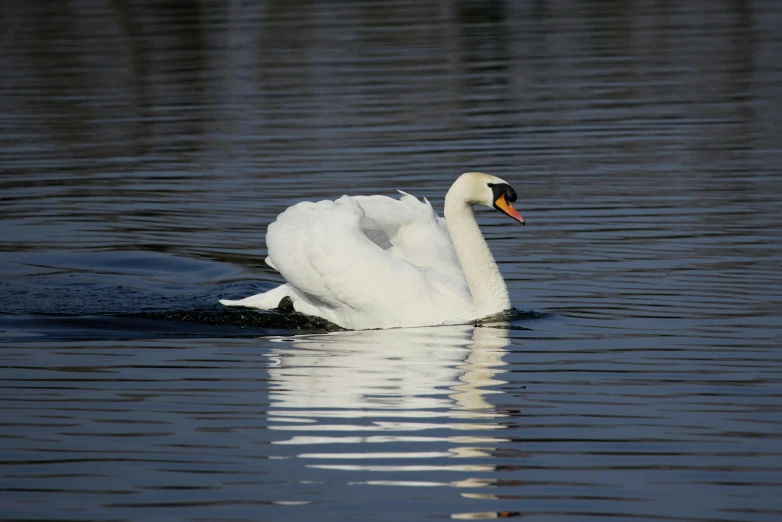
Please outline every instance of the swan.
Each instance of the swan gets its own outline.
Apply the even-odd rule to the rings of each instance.
[[[446,193],[443,219],[438,216],[429,202],[400,191],[401,199],[384,196],[343,196],[335,201],[301,202],[283,211],[268,228],[266,239],[268,250],[267,264],[281,274],[287,282],[269,291],[238,300],[219,300],[223,305],[267,309],[282,308],[322,318],[347,329],[357,330],[428,326],[465,323],[508,310],[511,306],[506,284],[475,220],[473,205],[493,208],[524,224],[524,219],[511,205],[517,198],[516,192],[505,180],[483,173],[471,172],[460,175]]]

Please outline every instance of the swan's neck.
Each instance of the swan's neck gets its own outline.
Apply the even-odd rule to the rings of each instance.
[[[472,296],[478,318],[498,313],[510,308],[510,301],[506,285],[497,265],[481,232],[475,218],[472,206],[450,190],[446,197],[444,212],[447,227],[461,265]]]

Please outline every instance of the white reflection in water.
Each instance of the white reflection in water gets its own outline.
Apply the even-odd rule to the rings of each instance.
[[[357,431],[407,432],[446,428],[456,430],[495,430],[503,427],[494,420],[506,416],[487,402],[487,395],[501,392],[495,387],[505,383],[497,377],[505,363],[503,357],[509,342],[508,331],[502,327],[476,327],[470,325],[431,328],[338,332],[333,334],[280,339],[280,347],[270,354],[271,406],[269,413],[272,430],[307,431],[307,435],[278,442],[282,444],[323,444],[389,442],[434,442],[439,441],[473,443],[496,441],[496,438],[456,435],[448,437],[378,436],[354,436]],[[317,437],[311,434],[319,428],[331,432],[352,431],[352,435],[343,437],[332,434]],[[469,450],[449,448],[443,456],[457,456]],[[423,422],[410,422],[417,418],[427,419]],[[306,457],[319,458],[317,452]]]

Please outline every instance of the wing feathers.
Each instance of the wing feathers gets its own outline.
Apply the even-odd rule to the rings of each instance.
[[[439,218],[428,201],[422,202],[403,192],[400,200],[379,196],[343,197],[335,201],[303,202],[286,209],[268,229],[267,238],[269,266],[275,267],[313,309],[305,311],[294,305],[298,311],[319,315],[351,329],[351,317],[381,325],[390,314],[404,312],[408,314],[431,312],[432,308],[442,307],[444,301],[461,313],[471,306],[471,298],[443,220]]]

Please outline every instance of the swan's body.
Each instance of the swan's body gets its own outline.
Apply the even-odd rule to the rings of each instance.
[[[509,203],[516,198],[515,192],[501,179],[481,173],[468,173],[459,177],[445,196],[445,219],[439,218],[428,201],[405,194],[398,200],[383,196],[345,196],[335,201],[301,202],[285,210],[267,229],[268,264],[280,272],[288,282],[272,290],[236,301],[220,300],[225,305],[269,309],[277,308],[287,296],[297,312],[320,317],[349,329],[408,327],[463,323],[507,310],[511,307],[506,285],[475,220],[472,206],[478,204],[494,207],[523,223],[522,219]]]

